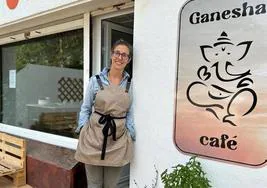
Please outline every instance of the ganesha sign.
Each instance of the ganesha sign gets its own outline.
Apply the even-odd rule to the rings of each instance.
[[[242,1],[238,0],[191,0],[186,3],[182,9],[180,15],[179,45],[178,56],[178,74],[176,107],[175,142],[178,148],[185,152],[244,164],[256,166],[262,165],[267,162],[267,56],[267,42],[263,36],[267,36],[267,0],[261,0],[257,1],[253,0]]]

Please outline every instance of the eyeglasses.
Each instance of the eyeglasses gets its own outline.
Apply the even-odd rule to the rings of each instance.
[[[120,53],[120,51],[115,51],[112,53],[114,57],[119,58],[121,56],[123,60],[128,61],[131,59],[129,55],[125,53]]]

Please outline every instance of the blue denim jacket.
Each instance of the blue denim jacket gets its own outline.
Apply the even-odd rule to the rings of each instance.
[[[78,126],[75,132],[80,132],[81,128],[86,124],[92,112],[92,108],[95,102],[95,98],[96,94],[98,91],[100,89],[95,76],[92,76],[89,80],[89,82],[87,86],[86,93],[84,97],[84,99],[79,115],[79,119]],[[129,91],[130,99],[131,97],[131,102],[129,110],[126,115],[126,126],[133,140],[135,140],[135,131],[133,117],[133,108],[132,104],[133,98],[132,91],[132,87],[130,87]],[[99,75],[103,85],[109,85],[108,74],[109,68],[104,68],[102,72],[101,71]],[[129,77],[129,73],[125,72],[122,80],[120,83],[120,87],[126,88],[127,81]]]

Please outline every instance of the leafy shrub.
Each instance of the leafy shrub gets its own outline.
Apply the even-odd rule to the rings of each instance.
[[[206,174],[202,169],[201,164],[196,160],[196,156],[192,156],[189,160],[186,164],[186,165],[179,164],[173,167],[173,171],[169,173],[168,173],[167,169],[161,174],[161,178],[164,185],[164,188],[209,188],[211,187],[210,182],[206,177],[205,178]]]

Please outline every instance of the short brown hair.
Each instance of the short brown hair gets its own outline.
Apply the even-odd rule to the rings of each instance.
[[[133,49],[131,44],[130,44],[126,41],[124,39],[120,39],[118,40],[112,45],[111,52],[113,53],[115,48],[120,45],[122,45],[126,46],[129,50],[129,57],[132,58],[133,53]]]

